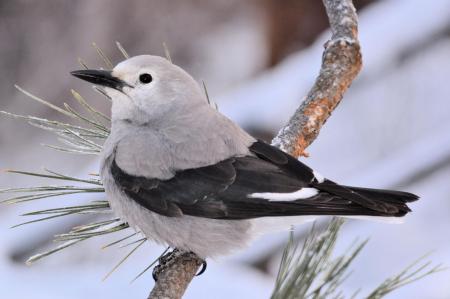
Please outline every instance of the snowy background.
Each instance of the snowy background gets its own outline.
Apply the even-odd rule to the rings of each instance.
[[[119,40],[132,55],[147,53],[163,55],[162,42],[167,43],[175,63],[182,66],[199,80],[205,80],[211,97],[218,103],[221,111],[259,137],[269,140],[289,118],[310,87],[319,69],[323,45],[329,36],[323,9],[318,1],[236,0],[142,1],[25,1],[1,0],[0,8],[0,110],[49,118],[60,118],[46,108],[28,99],[13,88],[15,83],[53,103],[73,102],[69,90],[74,87],[106,113],[110,107],[87,86],[68,75],[71,70],[78,69],[77,58],[82,57],[92,68],[102,64],[90,44],[93,40],[117,62],[122,58],[114,46],[114,41]],[[351,185],[399,189],[419,194],[422,199],[412,205],[414,212],[407,216],[404,224],[395,225],[373,222],[349,221],[342,231],[336,252],[343,252],[356,237],[370,237],[370,242],[352,266],[353,274],[344,284],[347,292],[362,288],[362,295],[424,254],[432,251],[431,260],[450,266],[450,2],[446,0],[366,0],[356,2],[359,8],[360,36],[364,62],[363,70],[309,150],[308,164],[331,179]],[[0,298],[124,298],[145,298],[153,284],[150,272],[131,285],[130,280],[158,255],[162,248],[148,244],[105,282],[100,280],[129,249],[114,249],[100,250],[111,238],[91,241],[60,253],[30,267],[23,265],[27,257],[51,246],[50,237],[86,220],[75,217],[13,229],[8,228],[22,221],[17,215],[44,206],[50,206],[60,199],[54,199],[23,206],[0,206]],[[235,256],[209,262],[207,273],[193,280],[185,298],[268,298],[272,289],[281,251],[287,239],[287,232],[261,238],[250,248]],[[45,167],[65,173],[84,175],[97,170],[97,158],[64,155],[39,146],[43,143],[56,143],[55,138],[23,123],[1,117],[0,122],[0,169],[9,168],[37,171]],[[450,298],[450,271],[426,278],[393,293],[387,298]],[[42,180],[0,173],[0,187],[40,185]],[[309,228],[299,227],[299,234]]]

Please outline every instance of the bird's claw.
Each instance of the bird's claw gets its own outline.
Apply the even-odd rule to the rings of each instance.
[[[184,252],[179,250],[175,248],[174,250],[160,257],[158,261],[158,265],[154,267],[153,272],[152,270],[152,275],[155,282],[157,281],[159,276],[174,263],[177,258],[180,257],[184,259],[189,260],[194,259],[192,258],[198,259],[198,257],[192,252]],[[198,276],[202,274],[206,271],[207,265],[206,261],[203,260],[201,265],[202,267],[200,271],[195,275]]]
[[[203,259],[200,271],[194,276],[199,276],[203,274],[206,271],[207,267],[207,262],[204,260]]]

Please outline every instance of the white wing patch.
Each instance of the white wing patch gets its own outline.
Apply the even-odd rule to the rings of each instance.
[[[396,224],[400,224],[404,223],[404,218],[406,217],[401,217],[375,216],[342,216],[342,217],[351,219],[364,220],[372,221],[382,223]]]
[[[270,201],[291,201],[301,199],[306,199],[314,196],[318,194],[318,189],[314,188],[305,187],[297,191],[289,193],[272,193],[268,192],[264,193],[253,193],[248,195],[249,198],[259,198],[266,199]]]
[[[313,170],[313,174],[316,179],[318,182],[319,183],[323,183],[325,181],[325,177],[319,173],[317,171]]]

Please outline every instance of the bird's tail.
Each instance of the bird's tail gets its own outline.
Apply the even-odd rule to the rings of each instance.
[[[323,195],[323,202],[312,207],[304,204],[305,199],[297,201],[291,205],[289,210],[291,216],[287,217],[265,217],[253,219],[254,224],[253,228],[257,234],[263,232],[265,233],[269,231],[274,232],[284,230],[296,225],[315,220],[320,215],[332,215],[345,218],[360,219],[391,223],[401,223],[403,222],[401,217],[411,211],[406,204],[416,200],[420,197],[411,193],[391,190],[375,189],[347,186],[337,185],[327,180],[325,184],[321,184],[320,189],[330,194],[327,196]],[[341,208],[342,200],[349,200],[356,201],[365,204],[362,206],[351,204]],[[342,199],[336,201],[336,197]]]
[[[416,195],[411,193],[399,191],[382,189],[363,188],[359,187],[345,186],[341,186],[347,189],[357,193],[366,198],[371,199],[378,207],[390,207],[384,209],[388,212],[368,211],[359,215],[346,215],[342,217],[348,218],[373,221],[394,224],[403,223],[403,218],[400,218],[412,210],[407,205],[407,203],[415,201],[420,198]]]
[[[391,190],[366,188],[359,187],[343,186],[371,199],[382,202],[387,202],[393,204],[404,204],[418,200],[419,198],[417,195],[407,192]]]
[[[389,216],[400,217],[411,211],[407,204],[408,203],[420,199],[417,195],[411,193],[393,190],[377,189],[365,188],[349,186],[338,185],[328,181],[331,184],[320,184],[316,187],[321,190],[353,201],[376,211],[375,213],[368,213],[368,215],[379,216]]]

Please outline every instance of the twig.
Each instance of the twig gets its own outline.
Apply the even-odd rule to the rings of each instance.
[[[274,145],[295,156],[306,155],[305,150],[314,140],[318,135],[321,128],[342,98],[345,92],[361,68],[362,62],[359,43],[357,39],[357,17],[355,9],[351,0],[323,0],[331,26],[332,39],[326,43],[319,75],[304,101],[297,110],[288,123],[273,140]],[[165,298],[176,299],[181,298],[201,263],[201,259],[194,256],[189,259],[182,259],[178,262],[173,263],[159,278],[148,299]]]

